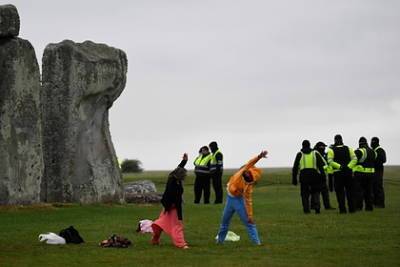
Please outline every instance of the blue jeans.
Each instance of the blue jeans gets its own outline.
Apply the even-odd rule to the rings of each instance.
[[[227,199],[225,207],[223,212],[222,221],[218,234],[218,243],[223,243],[226,237],[231,219],[234,213],[237,212],[243,224],[246,226],[248,234],[253,243],[258,244],[262,244],[258,236],[256,225],[248,222],[248,218],[243,197],[234,197],[227,194]]]

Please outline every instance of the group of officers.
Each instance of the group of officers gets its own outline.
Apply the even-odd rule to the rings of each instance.
[[[320,195],[322,195],[323,202],[325,209],[334,209],[330,204],[329,195],[329,191],[335,191],[340,213],[353,213],[364,208],[367,211],[372,211],[374,207],[385,208],[385,198],[383,184],[384,163],[386,162],[386,154],[384,149],[379,146],[379,138],[373,137],[369,145],[365,137],[359,138],[359,147],[355,150],[345,145],[341,135],[334,136],[334,144],[332,144],[325,153],[326,145],[322,142],[318,142],[312,149],[309,140],[303,140],[301,151],[297,153],[292,170],[292,181],[293,185],[297,185],[299,175],[302,205],[304,213],[309,213],[312,208],[316,214],[320,213]]]
[[[194,203],[199,205],[203,193],[204,195],[203,201],[205,205],[210,203],[210,188],[211,180],[214,189],[215,195],[215,199],[214,204],[221,204],[223,201],[222,176],[223,174],[223,155],[219,149],[217,142],[213,141],[208,146],[204,146],[200,148],[198,157],[194,160],[195,169],[194,169],[196,178],[194,184]]]

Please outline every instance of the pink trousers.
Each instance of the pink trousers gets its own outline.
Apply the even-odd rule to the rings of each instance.
[[[173,208],[167,212],[163,210],[160,214],[159,218],[153,222],[152,226],[153,232],[152,244],[159,244],[162,231],[166,233],[171,237],[173,244],[177,247],[181,248],[187,245],[187,244],[184,238],[183,226],[182,222],[178,220],[177,211],[175,208]]]

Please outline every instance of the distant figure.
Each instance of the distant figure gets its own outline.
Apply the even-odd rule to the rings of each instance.
[[[379,141],[379,137],[373,137],[371,140],[371,148],[376,152],[375,169],[375,176],[373,180],[373,202],[375,206],[376,207],[381,208],[385,208],[385,198],[383,182],[384,168],[384,163],[386,163],[386,153],[384,149],[380,147]]]
[[[353,170],[354,174],[354,180],[355,184],[354,188],[355,206],[357,210],[363,210],[363,203],[365,203],[365,211],[373,211],[372,188],[372,183],[375,175],[375,171],[374,167],[375,163],[375,153],[368,145],[367,140],[364,136],[359,139],[359,148],[355,150],[356,159],[352,160],[348,166]]]
[[[323,201],[324,208],[327,210],[331,210],[334,209],[330,204],[329,190],[328,189],[326,175],[331,175],[333,172],[330,167],[327,163],[327,155],[325,152],[326,144],[322,142],[317,142],[315,146],[314,145],[314,150],[318,152],[322,157],[324,164],[325,175],[320,174],[321,176],[321,183],[320,190]],[[332,181],[332,177],[329,177],[330,183],[331,185]]]
[[[310,206],[314,209],[316,214],[320,214],[320,200],[319,193],[320,195],[321,177],[324,176],[325,178],[324,163],[322,156],[317,152],[312,150],[310,144],[309,140],[304,140],[302,143],[302,147],[301,151],[297,153],[293,166],[292,171],[292,184],[297,186],[297,176],[300,169],[299,181],[300,179],[300,188],[302,204],[304,213],[306,214],[310,213]]]
[[[183,188],[182,183],[186,176],[187,171],[184,167],[189,159],[186,153],[185,153],[181,162],[176,169],[171,172],[168,176],[168,179],[165,190],[163,194],[161,202],[164,208],[159,217],[151,226],[153,231],[152,244],[155,245],[160,245],[160,238],[162,231],[166,232],[171,238],[176,247],[185,249],[189,248],[184,238],[182,208],[182,202]]]
[[[352,159],[353,161],[356,157],[353,150],[347,146],[343,145],[343,140],[341,135],[336,135],[334,138],[334,144],[328,150],[328,163],[332,168],[334,172],[334,185],[339,208],[339,212],[343,214],[347,213],[346,204],[346,198],[349,212],[351,213],[355,212],[354,201],[354,180],[352,174],[352,170],[348,166],[348,165]]]
[[[215,199],[214,204],[219,204],[223,202],[222,176],[223,174],[223,155],[220,150],[219,151],[218,144],[214,141],[209,144],[210,149],[212,153],[210,168],[212,184],[214,189],[215,195]]]
[[[195,177],[196,175],[194,186],[194,193],[195,197],[194,202],[196,204],[200,203],[200,199],[204,191],[204,204],[209,204],[210,198],[210,167],[212,155],[211,155],[207,146],[203,146],[199,151],[199,156],[195,159],[194,163],[195,167]]]
[[[253,243],[257,245],[261,244],[253,217],[252,199],[253,185],[261,178],[261,170],[254,166],[261,158],[265,158],[267,154],[267,151],[262,151],[259,155],[250,160],[247,164],[239,169],[235,174],[231,176],[227,185],[227,199],[223,213],[222,221],[219,229],[217,243],[222,244],[225,240],[231,219],[235,212],[238,214],[243,224],[246,226],[248,234]]]

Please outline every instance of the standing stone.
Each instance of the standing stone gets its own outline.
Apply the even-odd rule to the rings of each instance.
[[[103,44],[96,44],[90,41],[82,43],[77,43],[67,40],[57,44],[49,44],[44,51],[42,84],[43,96],[43,148],[45,167],[45,171],[42,184],[41,199],[48,202],[79,202],[83,203],[106,202],[118,202],[123,201],[123,192],[122,175],[120,171],[109,131],[108,110],[123,91],[126,82],[127,60],[125,53],[121,50],[113,48]]]
[[[0,5],[0,38],[7,37],[15,37],[19,35],[20,23],[19,15],[17,10],[15,6],[11,5]]]
[[[27,204],[39,202],[40,187],[43,170],[43,163],[41,133],[40,77],[39,69],[34,49],[29,41],[15,37],[19,31],[19,22],[17,10],[12,5],[0,6],[0,204]]]

